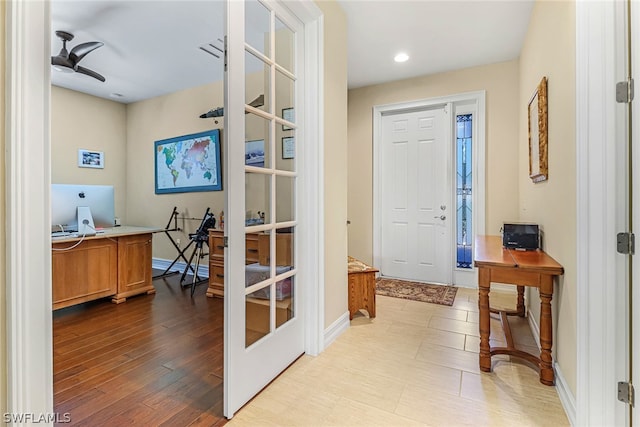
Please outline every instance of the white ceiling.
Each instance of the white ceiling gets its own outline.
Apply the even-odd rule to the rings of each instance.
[[[100,1],[75,1],[53,0],[51,9],[52,26],[51,55],[57,55],[62,44],[53,31],[63,30],[73,33],[76,37],[66,45],[69,52],[76,44],[99,40],[105,45],[88,54],[79,64],[101,74],[107,79],[104,83],[79,73],[66,74],[52,70],[52,84],[125,103],[133,102],[222,79],[223,62],[198,48],[211,42],[222,48],[218,40],[223,38],[223,3],[219,1],[126,1],[122,0]],[[487,1],[483,0],[454,1],[353,0],[338,0],[348,16],[348,86],[352,88],[445,71],[510,60],[519,57],[534,0]],[[393,62],[393,55],[404,50],[410,57],[409,61],[399,64]],[[119,98],[112,97],[114,93],[122,94]]]
[[[133,102],[220,80],[223,74],[223,61],[201,50],[199,46],[212,42],[222,47],[218,40],[223,38],[223,3],[219,1],[95,1],[91,0],[77,1],[53,0],[51,8],[52,31],[51,48],[52,55],[57,55],[63,44],[55,35],[55,30],[63,30],[74,34],[75,38],[66,45],[69,52],[76,44],[92,41],[102,41],[104,45],[85,56],[79,64],[103,75],[107,79],[104,83],[88,76],[77,73],[64,73],[52,70],[51,76],[52,84],[125,103]],[[124,96],[118,98],[111,97],[114,92]]]
[[[521,50],[534,1],[530,0],[489,1],[483,0],[460,1],[456,0],[436,1],[432,0],[390,1],[339,0],[348,17],[348,88],[354,88],[419,76],[505,61],[517,58]],[[407,53],[411,59],[403,63],[395,63],[392,58],[400,51]]]

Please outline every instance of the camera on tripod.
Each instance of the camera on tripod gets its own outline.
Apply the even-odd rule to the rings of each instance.
[[[191,297],[194,293],[196,284],[207,279],[201,279],[198,274],[200,259],[207,255],[203,252],[203,244],[208,244],[208,230],[211,228],[215,228],[216,220],[212,213],[210,213],[210,208],[207,208],[205,213],[199,226],[195,233],[189,233],[190,242],[184,250],[185,252],[189,246],[195,243],[195,246],[188,261],[180,280],[181,286],[184,281],[189,270],[193,271],[193,276],[191,286]],[[195,268],[190,265],[195,257]]]
[[[209,207],[205,214],[199,227],[195,233],[190,233],[189,237],[192,241],[199,242],[206,242],[208,239],[208,230],[211,228],[215,228],[216,220],[213,214],[209,212]]]

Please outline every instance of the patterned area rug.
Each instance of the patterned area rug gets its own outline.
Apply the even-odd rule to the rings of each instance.
[[[452,306],[458,289],[454,286],[438,285],[393,279],[379,278],[376,283],[376,294],[398,298],[407,299],[430,303]]]

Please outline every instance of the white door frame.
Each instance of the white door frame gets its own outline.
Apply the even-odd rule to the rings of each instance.
[[[7,348],[7,412],[14,414],[47,414],[52,412],[53,406],[51,255],[49,194],[50,190],[50,65],[48,59],[50,55],[50,22],[48,2],[6,1],[7,46],[6,78],[6,132],[5,136],[6,168],[5,204],[6,208],[6,286],[7,340],[2,349]]]
[[[640,257],[637,253],[633,258],[633,279],[632,288],[633,310],[636,314],[632,318],[632,365],[633,369],[631,381],[636,387],[636,392],[640,391]],[[640,110],[638,90],[636,90],[635,101],[632,108],[633,150],[632,156],[633,160],[633,186],[634,190],[633,199],[633,222],[635,235],[640,228]],[[631,5],[631,41],[633,55],[631,59],[632,64],[632,74],[636,82],[636,88],[640,79],[640,54],[638,50],[640,46],[640,5],[636,2]],[[636,398],[636,402],[632,414],[633,426],[640,427],[640,399]]]
[[[50,215],[50,37],[50,3],[45,1],[6,1],[6,125],[5,142],[6,164],[5,206],[6,214],[6,340],[0,351],[6,350],[7,358],[5,367],[7,376],[6,412],[16,414],[53,414],[53,377],[51,266]],[[307,324],[306,352],[314,356],[324,349],[324,246],[323,133],[324,125],[323,22],[320,10],[313,2],[291,1],[286,4],[306,25],[306,49],[319,54],[307,59],[307,117],[309,141],[316,141],[309,150],[315,161],[309,165],[310,193],[304,203],[314,208],[309,219],[318,238],[312,246],[301,249],[302,256],[315,260],[310,266],[317,275],[317,281],[311,285],[306,304]]]
[[[625,139],[625,105],[615,103],[615,83],[625,79],[624,66],[625,60],[619,52],[624,43],[616,31],[626,27],[619,9],[625,2],[594,2],[583,0],[576,2],[576,146],[577,182],[577,373],[575,409],[571,407],[571,401],[560,396],[573,425],[627,425],[629,421],[626,405],[617,401],[617,381],[626,380],[628,351],[627,295],[623,285],[626,279],[626,258],[616,253],[616,233],[626,230],[627,214],[625,152],[618,142]]]
[[[373,111],[373,260],[375,266],[381,266],[382,242],[381,236],[382,218],[382,187],[379,177],[380,161],[382,146],[382,116],[410,111],[429,109],[436,106],[449,104],[453,105],[452,119],[450,136],[451,153],[455,154],[453,139],[456,135],[453,130],[456,107],[472,105],[475,107],[474,128],[475,132],[473,140],[473,222],[474,235],[485,234],[485,128],[485,90],[467,93],[389,104],[374,106]],[[458,285],[468,287],[477,287],[475,267],[468,280],[462,278],[457,269],[453,268],[452,277],[465,283],[455,283]],[[455,229],[455,223],[452,227],[452,231]],[[456,233],[452,232],[452,237]]]

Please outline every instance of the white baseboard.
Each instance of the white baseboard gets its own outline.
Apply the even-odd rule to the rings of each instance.
[[[569,421],[572,426],[576,426],[576,404],[575,398],[564,377],[558,363],[554,361],[553,363],[555,376],[555,387],[561,403]],[[530,328],[538,349],[540,349],[540,330],[536,320],[533,316],[529,315],[527,317]]]
[[[347,330],[350,326],[349,312],[347,311],[333,322],[330,326],[325,329],[324,334],[324,350],[343,333]]]
[[[539,349],[541,348],[540,345],[540,333],[539,326],[537,323],[536,319],[532,316],[531,316],[527,305],[527,317],[530,328],[536,343]]]
[[[171,265],[172,261],[164,259],[157,258],[152,258],[152,269],[162,270],[163,272]],[[208,259],[203,258],[199,266],[198,271],[198,275],[201,277],[209,277]],[[176,262],[173,266],[170,271],[174,272],[173,271],[181,273],[185,270],[186,266],[186,262]],[[195,262],[191,265],[195,268]]]
[[[554,363],[555,379],[555,387],[562,405],[569,421],[572,426],[576,426],[576,402],[575,397],[571,391],[563,375],[558,363]]]

